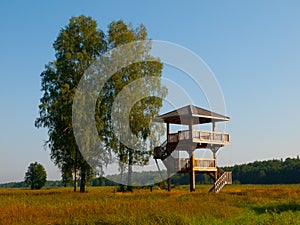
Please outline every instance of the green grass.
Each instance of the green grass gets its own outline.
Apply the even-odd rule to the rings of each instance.
[[[0,224],[75,224],[198,224],[280,224],[300,224],[300,185],[236,185],[226,186],[219,194],[207,193],[211,186],[199,185],[195,193],[189,193],[187,186],[181,186],[174,189],[169,193],[162,190],[155,190],[151,191],[144,189],[136,190],[132,193],[114,193],[114,187],[106,187],[88,188],[88,194],[73,193],[71,188],[48,189],[36,191],[21,189],[0,189]]]

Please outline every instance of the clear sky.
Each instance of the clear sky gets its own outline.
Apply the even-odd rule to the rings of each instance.
[[[222,88],[227,108],[227,114],[232,119],[227,125],[227,130],[231,135],[232,144],[219,152],[218,156],[220,165],[231,165],[276,158],[296,157],[300,152],[298,145],[300,134],[300,106],[299,102],[300,92],[299,86],[300,82],[300,1],[294,1],[173,1],[49,1],[0,1],[0,45],[1,49],[0,62],[0,101],[1,105],[0,116],[0,183],[5,182],[22,180],[29,163],[36,161],[41,162],[46,168],[49,179],[60,179],[59,171],[50,160],[49,150],[44,150],[43,144],[47,137],[47,130],[34,128],[34,121],[38,114],[38,107],[40,95],[40,74],[48,62],[54,59],[53,43],[62,27],[68,24],[70,17],[83,14],[94,18],[98,22],[99,28],[105,30],[111,21],[121,19],[136,26],[142,23],[146,26],[150,38],[173,42],[188,48],[200,56],[212,69]],[[189,91],[194,92],[187,83],[174,75],[174,81],[179,82]],[[164,76],[172,79],[172,75],[164,73]]]

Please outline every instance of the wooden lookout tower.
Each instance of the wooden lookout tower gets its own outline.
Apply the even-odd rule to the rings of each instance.
[[[198,107],[192,105],[188,105],[157,117],[152,120],[155,122],[159,122],[166,123],[167,127],[167,140],[160,146],[154,148],[154,159],[161,159],[167,169],[168,177],[168,191],[170,191],[170,175],[176,173],[190,173],[190,192],[195,191],[195,173],[205,173],[214,179],[214,184],[210,191],[218,192],[227,184],[231,184],[232,182],[231,172],[224,172],[221,168],[217,167],[216,156],[217,151],[222,147],[229,144],[229,135],[230,134],[216,131],[216,122],[222,122],[229,121],[229,117],[224,116]],[[212,158],[194,158],[194,151],[197,149],[211,150],[212,154]],[[180,131],[176,133],[170,133],[170,124],[177,124],[188,125],[188,130]],[[203,130],[195,130],[194,125],[208,124],[209,122],[213,125],[211,131]],[[187,152],[189,156],[188,158],[182,158],[179,152]]]

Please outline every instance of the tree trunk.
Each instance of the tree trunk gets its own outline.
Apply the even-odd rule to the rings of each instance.
[[[73,183],[74,187],[74,192],[76,192],[77,184],[77,156],[78,158],[77,153],[77,148],[75,152],[75,156],[74,171],[74,185]]]
[[[129,150],[129,158],[128,173],[128,182],[127,191],[133,191],[132,184],[132,170],[133,158],[133,154],[132,150]]]
[[[86,176],[85,172],[82,172],[81,170],[81,177],[80,188],[80,192],[83,193],[85,192],[86,180]]]
[[[118,189],[122,192],[126,191],[125,190],[125,185],[123,183],[124,169],[124,165],[121,163],[120,168],[121,166],[120,180],[120,189]],[[120,161],[122,162],[124,161]]]

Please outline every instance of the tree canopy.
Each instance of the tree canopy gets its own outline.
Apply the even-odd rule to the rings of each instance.
[[[74,182],[74,191],[76,191],[76,177],[79,170],[82,181],[81,191],[84,192],[84,188],[86,177],[90,175],[92,171],[90,167],[83,158],[80,153],[73,135],[72,122],[72,103],[76,88],[84,72],[95,58],[106,51],[106,43],[104,38],[104,34],[101,30],[97,29],[97,23],[90,17],[80,16],[71,18],[68,25],[62,29],[53,45],[56,59],[45,66],[45,70],[41,73],[43,97],[40,100],[41,104],[39,105],[40,115],[35,122],[36,127],[44,127],[48,129],[49,140],[45,143],[51,149],[51,158],[54,162],[61,169],[63,181],[67,182],[71,180],[72,171],[75,177]]]
[[[117,182],[128,185],[128,189],[131,190],[132,178],[132,165],[138,165],[142,166],[148,163],[152,152],[144,149],[154,147],[148,146],[142,140],[146,140],[151,134],[150,122],[153,117],[157,115],[162,104],[162,98],[153,97],[158,94],[163,97],[167,91],[161,86],[160,82],[149,82],[149,77],[161,77],[163,64],[157,59],[153,60],[149,54],[151,46],[145,45],[137,45],[134,50],[149,60],[135,63],[123,68],[113,75],[106,83],[103,89],[102,96],[99,100],[97,109],[101,109],[98,114],[99,124],[103,124],[99,131],[106,143],[106,147],[115,155],[118,162],[121,175]],[[117,21],[110,24],[108,28],[108,47],[113,48],[136,41],[142,41],[146,40],[147,36],[146,28],[142,25],[135,29],[121,21]],[[127,130],[123,123],[119,121],[129,120],[130,131]],[[126,179],[122,175],[127,169],[128,175]],[[137,139],[132,138],[128,133],[132,133]],[[132,85],[133,81],[144,79]],[[139,100],[136,102],[131,102],[133,98]],[[148,96],[143,98],[139,99],[140,95]],[[154,131],[159,133],[159,128]]]
[[[36,189],[40,189],[45,185],[47,176],[46,172],[43,166],[37,162],[30,164],[27,171],[25,175],[25,184],[31,188],[32,190]]]
[[[61,169],[63,181],[66,183],[72,181],[72,173],[74,176],[74,191],[76,191],[76,178],[78,173],[80,180],[80,191],[84,192],[86,181],[95,171],[83,156],[76,143],[72,121],[72,106],[77,87],[81,79],[92,79],[88,76],[84,76],[86,71],[100,56],[118,46],[140,40],[146,40],[147,36],[146,28],[142,25],[135,29],[121,20],[112,22],[108,27],[108,34],[97,28],[97,22],[90,17],[82,16],[71,18],[68,25],[61,29],[57,38],[53,45],[55,52],[55,60],[49,63],[45,66],[45,70],[41,73],[43,97],[40,100],[39,110],[41,115],[35,120],[35,126],[47,128],[49,137],[45,145],[51,149],[51,158],[57,166]],[[135,63],[124,68],[116,73],[107,81],[100,94],[95,110],[95,119],[98,132],[98,136],[104,143],[108,154],[114,154],[120,162],[127,164],[130,173],[131,164],[146,164],[152,151],[136,151],[140,146],[133,145],[135,150],[131,147],[127,147],[120,142],[116,133],[113,128],[115,122],[111,116],[114,110],[123,111],[126,104],[119,107],[113,107],[115,99],[124,87],[139,78],[152,76],[156,77],[160,77],[162,72],[162,64],[158,60]],[[163,92],[159,82],[154,85],[148,85],[149,97],[142,99],[135,103],[133,107],[129,109],[130,113],[130,129],[135,136],[140,139],[145,139],[151,134],[149,126],[152,117],[157,114],[162,104],[162,100],[158,98],[150,96],[150,92],[154,90]],[[149,52],[151,47],[142,45],[141,49],[137,49],[141,55],[145,55],[150,58]],[[95,142],[86,132],[87,142]],[[100,173],[103,172],[100,165]]]

